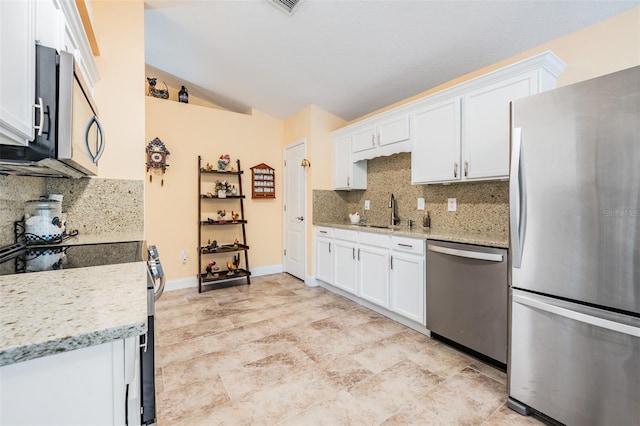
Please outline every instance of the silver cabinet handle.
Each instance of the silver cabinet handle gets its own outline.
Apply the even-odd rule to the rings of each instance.
[[[436,252],[460,257],[498,262],[502,262],[504,258],[502,254],[487,253],[456,249],[445,247],[430,245],[428,245],[428,251]]]
[[[327,234],[327,231],[318,231],[323,234]]]
[[[360,250],[358,247],[357,256],[357,260],[360,261]]]
[[[454,178],[457,178],[458,176],[458,163],[456,162],[454,162]]]
[[[34,108],[39,109],[39,125],[37,126],[33,125],[34,129],[38,131],[37,136],[41,136],[43,132],[44,122],[44,108],[43,101],[42,97],[38,97],[38,104],[34,104]]]
[[[350,187],[350,177],[347,177],[347,187]]]
[[[413,245],[407,244],[399,243],[396,245],[403,247],[409,248],[413,248]]]
[[[377,133],[377,144],[380,145],[380,142],[381,138],[380,133]]]
[[[602,328],[636,337],[640,337],[640,328],[589,315],[547,303],[528,297],[521,295],[513,294],[512,297],[513,302],[517,303],[541,310],[560,316],[576,321]]]
[[[330,254],[331,252],[331,243],[328,244],[329,252]]]
[[[467,177],[468,175],[468,161],[464,161],[464,176]]]
[[[355,248],[356,247],[352,248],[352,259],[355,260]]]
[[[393,256],[390,256],[390,269],[393,270]]]
[[[371,139],[372,146],[375,147],[375,136],[374,134],[370,135],[372,136]]]

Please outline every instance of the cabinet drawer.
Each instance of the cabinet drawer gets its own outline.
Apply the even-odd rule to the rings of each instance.
[[[359,234],[359,243],[384,248],[389,248],[389,235],[375,233],[361,232]]]
[[[336,228],[333,231],[333,235],[335,239],[339,239],[352,242],[357,242],[358,240],[358,235],[357,231],[348,230],[344,229]]]
[[[333,236],[333,228],[327,227],[319,226],[317,227],[316,228],[316,236],[321,237],[325,237],[332,238]]]
[[[425,250],[426,240],[422,239],[409,238],[403,237],[393,236],[391,239],[391,248],[395,251],[399,251],[421,255],[425,255]]]

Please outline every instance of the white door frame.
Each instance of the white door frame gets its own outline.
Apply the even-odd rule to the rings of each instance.
[[[302,279],[307,283],[307,257],[308,253],[307,246],[307,224],[310,217],[307,213],[308,212],[307,199],[307,183],[306,170],[304,173],[304,185],[302,185],[302,196],[304,201],[303,214],[304,219],[302,224],[303,228],[302,243],[303,251],[302,255],[304,268]],[[288,228],[287,217],[287,213],[284,208],[288,201],[289,192],[288,192],[290,183],[287,180],[287,173],[283,173],[283,230],[283,260],[282,260],[284,272],[287,272],[287,260],[284,252],[287,248],[287,234]],[[307,151],[307,141],[306,136],[297,140],[284,146],[283,151],[283,170],[285,170],[286,153],[288,149],[291,149],[303,144],[304,150],[304,156],[306,159]],[[289,165],[289,167],[301,166],[294,163],[294,165]]]

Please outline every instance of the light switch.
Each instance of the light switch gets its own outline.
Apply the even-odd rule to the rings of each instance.
[[[417,198],[417,210],[425,210],[425,199],[423,198]]]
[[[364,210],[370,210],[370,200],[365,200],[364,203]]]
[[[455,198],[449,198],[448,201],[448,211],[454,211],[454,213],[457,209],[457,199]]]

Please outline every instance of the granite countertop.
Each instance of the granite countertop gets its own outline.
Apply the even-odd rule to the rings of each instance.
[[[397,226],[393,228],[380,228],[363,225],[355,225],[348,223],[329,223],[315,222],[313,226],[322,226],[360,231],[366,232],[379,233],[434,240],[446,241],[487,246],[501,248],[509,248],[508,236],[502,234],[478,233],[463,232],[454,230],[438,229],[433,229],[425,230],[420,226],[415,226],[410,229],[405,225]]]
[[[0,366],[91,346],[143,334],[147,328],[147,262],[129,263],[62,270],[0,276]]]

